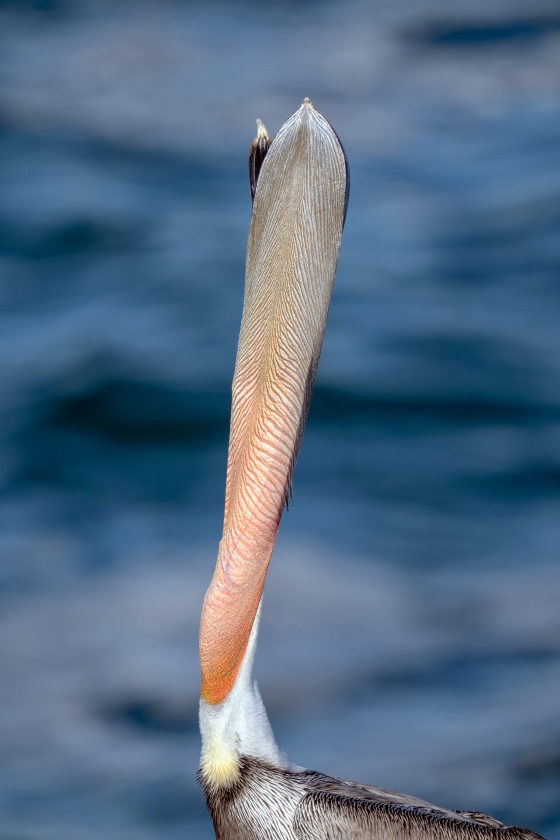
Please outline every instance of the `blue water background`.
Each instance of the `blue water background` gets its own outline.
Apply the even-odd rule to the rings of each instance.
[[[272,134],[308,95],[339,132],[351,163],[352,187],[346,230],[313,404],[294,480],[294,504],[284,520],[266,591],[257,673],[279,742],[297,764],[413,793],[448,807],[487,811],[510,824],[525,825],[553,840],[560,838],[560,19],[555,3],[520,2],[280,3],[98,2],[83,0],[4,1],[0,5],[0,383],[0,836],[3,840],[211,838],[212,830],[197,785],[197,622],[220,536],[231,380],[241,312],[246,234],[251,210],[245,158],[259,116]]]

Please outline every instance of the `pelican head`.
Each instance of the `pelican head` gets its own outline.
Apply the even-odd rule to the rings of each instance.
[[[330,125],[307,98],[297,112],[283,125],[265,157],[258,176],[248,241],[244,307],[232,392],[232,406],[223,531],[215,572],[204,602],[200,634],[202,698],[211,705],[222,702],[231,691],[243,660],[254,622],[307,415],[319,357],[337,263],[347,200],[348,173],[344,152]]]
[[[251,189],[254,200],[248,240],[244,306],[232,392],[232,405],[223,530],[215,571],[204,601],[200,631],[201,693],[202,709],[217,710],[231,694],[246,658],[267,572],[309,408],[336,269],[348,197],[348,171],[345,154],[333,128],[306,98],[297,112],[286,121],[272,143],[261,121],[249,156]]]

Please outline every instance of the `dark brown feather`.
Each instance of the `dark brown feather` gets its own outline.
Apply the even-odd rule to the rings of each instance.
[[[266,132],[266,130],[261,130],[262,122],[259,126],[258,135],[253,141],[250,147],[248,159],[249,175],[251,201],[253,204],[255,195],[259,173],[267,153],[272,143],[272,139]]]

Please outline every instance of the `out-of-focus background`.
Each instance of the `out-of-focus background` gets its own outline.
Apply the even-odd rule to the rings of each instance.
[[[295,476],[293,509],[285,516],[267,587],[257,673],[279,742],[297,764],[409,792],[450,807],[485,811],[560,839],[560,21],[557,3],[540,0],[277,2],[147,0],[4,0],[0,5],[0,301],[0,608],[0,835],[2,840],[201,839],[214,836],[195,779],[199,745],[197,726],[197,623],[220,537],[231,379],[241,312],[246,235],[250,209],[245,157],[259,116],[273,135],[307,95],[335,126],[351,160],[352,191],[339,269],[310,419]]]

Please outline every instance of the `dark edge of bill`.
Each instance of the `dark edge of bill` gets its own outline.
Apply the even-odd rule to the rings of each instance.
[[[251,201],[253,204],[255,195],[259,173],[267,153],[272,143],[272,140],[261,120],[257,119],[257,136],[253,141],[250,148],[248,160]]]

